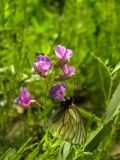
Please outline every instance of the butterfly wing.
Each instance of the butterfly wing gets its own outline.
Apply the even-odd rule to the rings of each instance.
[[[52,128],[53,130],[59,132],[57,133],[64,137],[64,139],[69,141],[73,143],[77,143],[82,144],[85,140],[85,132],[81,117],[75,105],[71,105],[66,109],[65,109],[62,107],[59,108],[53,115],[51,119],[52,119]]]

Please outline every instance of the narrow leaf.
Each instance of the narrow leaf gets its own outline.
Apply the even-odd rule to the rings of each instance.
[[[103,120],[104,123],[107,123],[113,119],[120,107],[120,82],[119,84],[113,95],[111,100],[110,103],[109,107],[107,109],[105,116]]]

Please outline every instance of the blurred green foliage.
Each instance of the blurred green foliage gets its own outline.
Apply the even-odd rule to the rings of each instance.
[[[15,155],[14,159],[21,159],[21,155],[27,159],[43,159],[55,159],[59,152],[59,144],[63,143],[51,138],[51,137],[48,133],[44,134],[46,130],[44,126],[45,122],[45,114],[48,119],[51,115],[53,108],[59,105],[48,99],[46,100],[47,87],[45,82],[33,72],[33,63],[38,52],[42,52],[51,57],[53,63],[54,65],[57,59],[54,52],[55,48],[59,43],[74,51],[74,55],[71,60],[70,64],[75,66],[77,71],[76,76],[76,80],[73,78],[65,82],[67,86],[67,91],[66,96],[68,97],[77,93],[78,95],[87,97],[86,101],[81,107],[87,111],[95,114],[101,118],[104,114],[109,103],[112,94],[120,80],[120,29],[120,2],[116,0],[48,0],[0,0],[0,155],[6,156],[6,159],[13,159],[13,155]],[[69,157],[73,156],[73,159],[102,159],[103,157],[108,158],[112,159],[110,152],[119,136],[118,132],[119,118],[117,114],[117,123],[114,119],[114,130],[110,134],[114,134],[109,145],[105,145],[110,135],[104,139],[96,150],[92,152],[85,152],[76,146],[72,146],[72,147]],[[24,110],[13,104],[14,98],[18,95],[20,86],[25,86],[36,99],[47,107],[46,111],[42,111],[37,107]],[[27,141],[29,137],[32,137],[31,144],[28,145]],[[19,147],[25,142],[25,146]],[[86,118],[84,123],[87,123]],[[6,151],[5,155],[2,154]],[[101,158],[101,152],[103,153]],[[46,122],[46,127],[48,126]]]

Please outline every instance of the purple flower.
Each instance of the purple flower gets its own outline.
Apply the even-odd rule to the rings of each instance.
[[[59,62],[55,65],[56,67],[61,66],[65,64],[69,61],[73,54],[73,51],[64,47],[65,46],[59,45],[58,45],[55,50],[56,57],[57,56],[60,60],[60,62]]]
[[[73,66],[67,67],[67,65],[65,65],[61,67],[63,72],[64,72],[64,76],[67,78],[68,78],[75,74],[75,67]]]
[[[65,100],[64,96],[63,96],[66,90],[66,87],[64,83],[60,84],[56,84],[52,86],[49,92],[49,97],[53,99],[54,100],[60,101],[64,101]]]
[[[42,76],[43,77],[45,77],[46,72],[50,69],[52,65],[51,62],[50,58],[47,56],[39,55],[39,57],[38,55],[34,64],[34,68],[35,72]]]
[[[68,79],[75,74],[75,67],[73,66],[67,67],[66,63],[65,65],[61,67],[62,71],[63,71],[64,75],[59,76],[55,77],[55,80],[58,81],[62,81]]]
[[[24,108],[25,106],[25,108],[28,107],[36,102],[35,100],[30,100],[30,95],[29,91],[25,88],[21,87],[20,89],[20,93],[21,93],[19,97],[17,97],[14,101],[14,103]]]

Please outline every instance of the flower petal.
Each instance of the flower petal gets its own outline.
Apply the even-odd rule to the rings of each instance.
[[[34,64],[34,68],[35,72],[41,75],[41,76],[45,76],[45,72],[49,70],[51,67],[52,66],[50,58],[47,56],[39,55],[39,57],[38,55]]]
[[[66,92],[66,87],[64,83],[60,84],[56,84],[52,86],[49,92],[49,97],[50,97],[55,100],[60,101],[64,101],[65,100],[64,96],[65,90]]]
[[[69,74],[69,70],[67,66],[68,65],[63,65],[61,68],[64,73],[64,75],[68,75]]]
[[[56,56],[60,59],[64,59],[65,55],[65,54],[67,50],[64,46],[60,45],[58,45],[55,50],[55,52]]]
[[[64,73],[65,78],[66,77],[70,77],[75,74],[75,67],[73,66],[67,67],[67,65],[65,65],[61,67],[61,68]]]
[[[24,100],[24,97],[29,98],[30,98],[30,94],[28,90],[26,89],[28,88],[21,87],[20,90],[21,96],[21,100],[23,98]]]
[[[66,91],[66,87],[64,83],[62,83],[60,87],[61,94],[65,94],[63,93]]]
[[[21,105],[21,99],[22,98],[18,97],[14,99],[14,104]]]
[[[73,53],[73,51],[69,49],[67,49],[66,55],[66,59],[70,59],[72,57]]]
[[[73,51],[64,47],[65,46],[59,45],[58,45],[55,50],[55,53],[58,58],[63,61],[64,60],[68,60],[69,62],[69,60],[72,56],[73,55]]]

